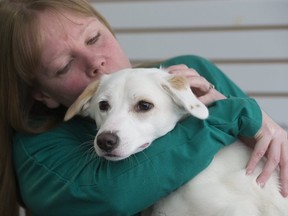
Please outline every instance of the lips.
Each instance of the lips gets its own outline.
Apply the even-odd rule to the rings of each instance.
[[[133,154],[137,153],[143,150],[148,147],[149,147],[150,143],[146,143],[142,145],[136,150],[136,151],[129,155],[119,155],[111,153],[106,153],[101,156],[105,158],[108,160],[116,161],[124,159],[128,157]]]
[[[119,157],[119,156],[112,154],[105,154],[105,156],[110,157]]]
[[[146,143],[142,145],[138,148],[143,148],[141,149],[147,148],[150,144],[151,143]]]
[[[104,158],[111,161],[118,161],[126,158],[129,156],[122,156],[111,154],[106,154],[102,156],[104,157]]]

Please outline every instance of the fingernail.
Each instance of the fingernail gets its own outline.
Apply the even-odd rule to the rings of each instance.
[[[246,170],[246,175],[251,175],[252,174],[252,170],[248,169],[250,170]]]
[[[257,184],[262,188],[264,188],[265,184],[266,183],[262,182],[257,181]]]

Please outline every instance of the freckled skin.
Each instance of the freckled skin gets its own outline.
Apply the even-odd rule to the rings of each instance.
[[[128,58],[111,32],[95,17],[76,16],[72,13],[66,12],[56,13],[47,11],[39,14],[40,30],[42,45],[41,63],[37,71],[36,75],[39,85],[38,93],[40,93],[56,103],[62,104],[66,106],[70,106],[90,82],[98,79],[104,74],[112,73],[121,69],[128,68],[132,68]],[[36,99],[42,102],[47,102],[38,96]],[[49,104],[45,104],[49,107]]]

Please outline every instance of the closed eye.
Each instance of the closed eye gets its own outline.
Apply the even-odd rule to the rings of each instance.
[[[92,45],[96,43],[101,35],[100,33],[97,33],[97,35],[93,37],[86,41],[86,45]]]
[[[69,64],[67,64],[61,69],[56,72],[57,77],[59,75],[61,75],[67,73],[71,67],[73,60],[72,58],[68,63]]]

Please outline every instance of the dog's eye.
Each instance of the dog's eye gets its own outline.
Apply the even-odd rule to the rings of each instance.
[[[148,111],[154,107],[154,105],[152,103],[145,101],[142,100],[140,101],[136,104],[135,109],[137,112],[144,112]]]
[[[110,105],[109,105],[108,101],[100,101],[99,104],[99,109],[102,111],[108,111],[110,109]]]

